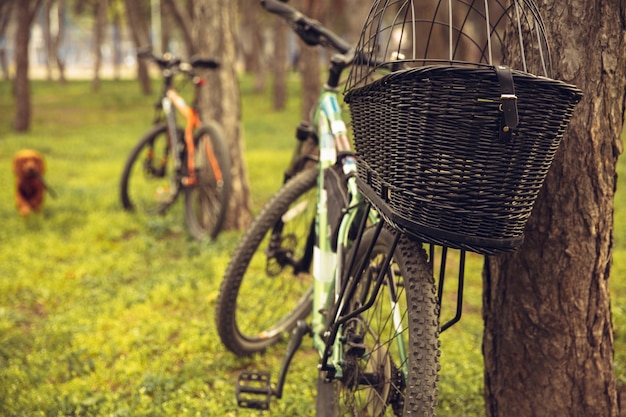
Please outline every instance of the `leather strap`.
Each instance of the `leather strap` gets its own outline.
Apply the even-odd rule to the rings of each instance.
[[[504,141],[510,141],[512,130],[518,126],[519,121],[518,116],[517,97],[515,93],[513,77],[511,69],[509,67],[502,65],[497,65],[495,69],[501,89],[500,106],[501,116],[500,120],[499,133],[500,139]]]

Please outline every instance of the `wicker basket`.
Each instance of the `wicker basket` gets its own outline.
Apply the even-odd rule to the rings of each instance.
[[[523,241],[523,230],[573,110],[581,95],[579,90],[565,83],[514,71],[513,76],[519,119],[519,125],[504,139],[500,134],[502,117],[501,106],[502,87],[493,67],[474,67],[446,65],[419,67],[392,73],[364,87],[353,89],[346,96],[352,117],[358,165],[358,183],[364,194],[390,222],[404,231],[428,242],[488,254],[515,249]]]
[[[384,217],[397,227],[425,241],[484,254],[493,254],[517,248],[522,242],[524,228],[574,108],[582,95],[575,87],[553,79],[548,38],[535,0],[466,1],[462,0],[374,0],[355,50],[356,59],[347,82],[345,99],[349,103],[357,155],[359,187]]]

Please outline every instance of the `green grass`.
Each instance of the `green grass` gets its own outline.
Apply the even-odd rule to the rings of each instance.
[[[276,376],[285,345],[253,359],[237,359],[221,347],[213,324],[218,287],[230,255],[241,233],[225,232],[214,242],[196,242],[187,235],[180,204],[165,217],[152,218],[123,212],[118,201],[118,181],[126,155],[151,121],[154,97],[143,97],[136,83],[104,81],[99,95],[91,92],[89,82],[70,82],[66,87],[43,81],[33,82],[33,125],[30,133],[14,134],[11,128],[14,114],[10,84],[0,82],[0,167],[0,188],[4,194],[0,206],[0,416],[252,416],[260,414],[237,409],[234,396],[234,380],[242,369],[270,370]],[[471,256],[463,321],[442,336],[441,416],[482,416],[481,300],[480,257]],[[242,86],[246,159],[256,211],[277,188],[290,153],[295,127],[300,119],[297,83],[293,79],[289,107],[283,112],[273,112],[268,93],[253,93],[251,80],[245,79]],[[48,167],[47,179],[58,198],[47,198],[43,213],[25,221],[17,215],[13,199],[14,181],[10,166],[13,153],[22,148],[36,148],[46,155]],[[616,368],[619,381],[626,385],[626,282],[626,198],[620,188],[616,201],[615,262],[611,283],[616,340]],[[315,354],[305,346],[294,360],[282,400],[273,402],[271,416],[313,415]]]

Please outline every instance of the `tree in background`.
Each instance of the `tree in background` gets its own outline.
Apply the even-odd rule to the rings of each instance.
[[[321,85],[320,48],[307,46],[298,38],[299,51],[298,60],[298,67],[301,75],[302,87],[302,107],[301,111],[303,119],[308,120],[311,110],[316,104]],[[328,0],[300,0],[299,4],[299,8],[304,14],[321,22],[325,23],[328,10]]]
[[[623,148],[620,138],[624,122],[626,52],[626,3],[622,0],[574,0],[567,2],[539,1],[550,41],[555,77],[577,85],[584,93],[583,101],[579,104],[526,227],[524,244],[518,252],[487,259],[484,274],[484,322],[485,392],[488,417],[517,416],[615,417],[619,415],[613,366],[613,336],[608,283],[612,257],[613,201],[616,184],[616,162]]]
[[[124,4],[123,0],[109,0],[109,12],[111,16],[112,36],[112,54],[113,76],[117,81],[120,77],[120,68],[122,64],[122,50],[121,46],[122,40],[122,27],[125,19],[124,8]]]
[[[31,97],[29,77],[29,65],[28,48],[30,40],[30,33],[32,24],[36,13],[42,1],[43,0],[13,0],[16,14],[17,24],[15,42],[15,58],[16,72],[14,82],[14,86],[16,105],[16,111],[14,127],[15,131],[22,132],[29,130],[31,121]]]
[[[135,0],[124,0],[126,8],[126,16],[129,29],[134,43],[137,49],[145,47],[150,45],[150,39],[147,24],[147,20],[143,17],[147,15],[142,8],[142,2]],[[140,83],[141,89],[144,94],[148,95],[152,92],[149,74],[147,64],[144,60],[137,60],[137,75]]]
[[[280,111],[286,107],[288,94],[287,93],[288,56],[288,51],[287,38],[289,31],[288,27],[282,19],[274,19],[272,35],[274,40],[274,44],[272,61],[272,70],[274,78],[273,87],[273,108]]]
[[[233,191],[225,227],[229,229],[243,229],[250,223],[251,217],[250,191],[243,156],[243,143],[241,139],[241,107],[237,71],[237,27],[238,2],[230,0],[195,0],[194,5],[194,36],[200,55],[218,58],[221,63],[220,70],[207,73],[207,90],[211,92],[202,96],[202,111],[204,120],[217,120],[223,128],[228,141],[232,165]]]
[[[47,76],[48,80],[53,80],[53,64],[56,64],[59,75],[59,80],[62,85],[66,82],[65,73],[65,64],[61,56],[59,51],[63,38],[66,26],[64,21],[66,10],[66,0],[44,0],[43,9],[43,21],[44,19],[43,29],[47,56],[46,63]]]
[[[198,49],[195,42],[193,33],[194,17],[194,13],[193,2],[189,0],[182,1],[170,0],[163,0],[163,7],[170,13],[175,23],[174,27],[180,32],[182,39],[187,51],[187,55],[191,56],[197,53]]]
[[[93,25],[94,41],[94,54],[95,58],[94,67],[94,73],[92,81],[92,91],[98,91],[100,86],[100,72],[102,64],[102,46],[106,30],[108,1],[106,0],[95,0],[93,6],[94,21]]]
[[[14,2],[11,0],[0,0],[0,66],[5,80],[9,80],[10,78],[8,67],[7,46],[6,35],[7,29],[13,13],[13,8]]]

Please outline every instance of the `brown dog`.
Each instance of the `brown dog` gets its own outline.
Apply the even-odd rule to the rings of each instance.
[[[45,170],[45,163],[42,155],[36,151],[27,149],[18,152],[14,155],[13,162],[13,170],[16,176],[16,198],[17,208],[21,216],[26,217],[33,211],[38,212],[41,210],[44,199],[44,192],[47,187],[44,181],[43,177]]]

